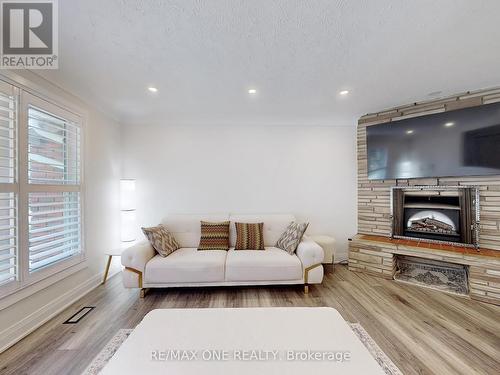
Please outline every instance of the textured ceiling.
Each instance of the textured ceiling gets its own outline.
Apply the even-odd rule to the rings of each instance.
[[[444,95],[462,91],[500,85],[500,1],[464,0],[244,0],[180,0],[176,1],[144,0],[59,0],[60,59],[58,71],[37,71],[46,77],[126,124],[307,124],[336,125],[355,124],[356,118],[365,113],[414,101],[430,99],[429,93],[439,91]],[[249,87],[258,88],[258,94],[252,98],[246,93]],[[149,84],[158,87],[158,94],[151,94],[146,89]],[[338,92],[344,88],[352,92],[346,97],[339,97]]]

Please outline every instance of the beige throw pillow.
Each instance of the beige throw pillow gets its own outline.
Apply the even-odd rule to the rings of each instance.
[[[298,224],[300,223],[291,222],[285,231],[281,236],[277,242],[276,247],[286,251],[293,256],[303,236],[309,224],[310,223],[304,223]]]
[[[167,229],[164,225],[159,225],[155,227],[141,228],[144,234],[147,238],[155,250],[163,257],[165,257],[172,253],[176,250],[180,248],[179,244],[173,236]]]

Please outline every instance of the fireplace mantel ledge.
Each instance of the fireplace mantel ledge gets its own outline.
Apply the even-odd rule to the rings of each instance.
[[[417,240],[395,239],[383,236],[367,235],[358,234],[351,241],[364,243],[364,244],[383,248],[384,252],[403,255],[408,255],[419,256],[431,259],[440,259],[454,263],[469,265],[486,264],[500,267],[500,251],[491,249],[481,248],[477,249],[473,248],[447,245],[448,244],[431,243]]]

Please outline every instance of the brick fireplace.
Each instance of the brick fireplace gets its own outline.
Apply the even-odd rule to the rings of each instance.
[[[453,177],[413,179],[368,180],[366,127],[387,122],[396,122],[402,119],[491,103],[500,102],[500,89],[479,92],[469,92],[439,100],[408,105],[365,116],[359,119],[357,134],[358,164],[358,234],[350,241],[349,260],[349,269],[356,272],[363,272],[393,280],[397,270],[396,257],[400,255],[432,259],[466,266],[469,274],[469,296],[477,300],[500,304],[500,176],[470,177]],[[395,199],[402,199],[393,195],[395,191],[403,192],[403,211],[394,212]],[[469,201],[465,203],[463,195],[467,188],[471,189],[467,194]],[[467,214],[463,213],[464,205],[470,205]]]

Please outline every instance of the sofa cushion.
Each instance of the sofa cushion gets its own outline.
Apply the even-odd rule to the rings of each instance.
[[[288,214],[261,214],[257,215],[251,214],[230,214],[229,219],[232,223],[236,222],[247,223],[256,223],[263,222],[264,224],[263,228],[264,246],[273,247],[275,246],[277,241],[291,222],[295,221],[295,216]],[[231,224],[230,229],[230,246],[234,248],[236,241],[236,231],[235,226]]]
[[[277,241],[276,246],[277,247],[288,252],[289,254],[293,254],[296,250],[309,224],[310,223],[303,223],[299,224],[299,223],[292,222]]]
[[[215,222],[229,221],[229,214],[170,214],[162,220],[162,224],[166,225],[171,233],[172,233],[182,248],[196,248],[199,244],[201,234],[200,221]]]
[[[219,222],[209,222],[201,221],[201,234],[200,241],[198,246],[198,250],[229,250],[229,227],[230,223],[229,221]]]
[[[234,224],[236,228],[236,239],[235,250],[264,250],[263,227],[263,223],[241,223],[235,222]]]
[[[158,225],[160,226],[146,228],[144,227],[141,228],[144,234],[147,238],[153,247],[157,252],[160,256],[165,257],[177,250],[180,246],[172,234],[168,231],[166,227],[162,225]]]
[[[227,251],[223,250],[203,251],[198,251],[197,248],[181,248],[164,258],[156,256],[149,261],[146,265],[144,278],[146,283],[175,283],[194,282],[198,283],[207,282],[217,282],[224,281],[224,270]]]
[[[298,280],[302,278],[302,264],[296,255],[291,256],[286,252],[275,247],[266,247],[264,251],[242,250],[237,250],[231,249],[227,252],[225,281],[273,281]]]

